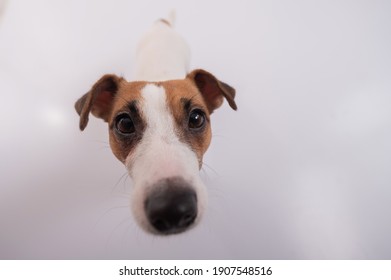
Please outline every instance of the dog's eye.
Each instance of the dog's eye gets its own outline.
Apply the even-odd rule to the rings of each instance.
[[[205,115],[201,110],[197,109],[196,109],[192,111],[189,116],[189,120],[188,125],[190,129],[198,129],[204,126],[205,122]]]
[[[123,134],[130,134],[134,132],[135,132],[135,127],[133,122],[130,116],[126,114],[122,114],[118,116],[116,120],[116,127],[117,131]]]

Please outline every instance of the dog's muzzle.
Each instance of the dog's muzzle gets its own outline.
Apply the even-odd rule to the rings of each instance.
[[[196,193],[186,181],[179,177],[161,179],[151,187],[151,191],[147,197],[144,204],[145,212],[148,220],[152,227],[160,234],[170,234],[183,232],[193,224],[197,216],[197,197]]]

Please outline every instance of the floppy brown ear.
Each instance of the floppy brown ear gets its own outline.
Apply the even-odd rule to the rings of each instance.
[[[111,108],[112,103],[113,99],[116,94],[118,90],[119,84],[123,79],[115,75],[105,75],[95,83],[91,90],[81,97],[75,104],[75,108],[77,112],[80,116],[80,120],[79,124],[80,130],[84,130],[87,125],[90,112],[95,116],[102,119],[107,122]]]
[[[209,112],[212,113],[216,109],[222,105],[224,97],[228,102],[232,109],[237,110],[237,106],[234,100],[235,96],[235,89],[225,83],[220,81],[210,73],[204,70],[200,69],[196,69],[187,75],[187,77],[194,81],[194,82],[201,93],[208,107]]]

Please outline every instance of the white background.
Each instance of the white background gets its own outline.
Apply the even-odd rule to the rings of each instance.
[[[391,259],[391,5],[389,1],[208,1],[204,0],[190,1],[75,1],[8,1],[0,23],[0,259],[38,258],[143,259],[250,259]],[[115,73],[131,80],[133,56],[137,41],[155,20],[165,16],[173,7],[177,13],[176,28],[188,42],[192,51],[192,68],[204,68],[237,89],[238,112],[234,112],[226,104],[212,115],[213,139],[201,175],[208,187],[210,203],[205,217],[199,226],[185,234],[163,238],[146,234],[135,224],[128,208],[131,183],[122,165],[110,152],[106,123],[93,118],[84,132],[78,131],[78,117],[73,107],[74,103],[104,73]]]

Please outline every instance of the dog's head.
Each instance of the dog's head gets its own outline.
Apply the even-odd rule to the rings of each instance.
[[[80,129],[84,130],[87,125],[89,113],[107,122],[109,127],[110,145],[115,156],[124,163],[134,183],[131,197],[133,214],[140,225],[149,232],[161,234],[179,233],[189,228],[198,222],[205,207],[207,199],[205,187],[199,177],[199,170],[202,165],[203,156],[209,146],[211,139],[210,114],[221,105],[224,97],[233,109],[237,108],[234,100],[235,92],[233,88],[217,79],[211,74],[203,70],[193,70],[185,79],[160,82],[129,82],[114,75],[106,75],[96,82],[92,89],[78,100],[75,105],[76,110],[80,116]]]

